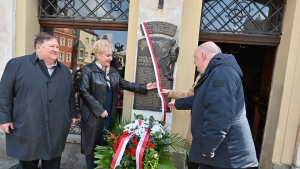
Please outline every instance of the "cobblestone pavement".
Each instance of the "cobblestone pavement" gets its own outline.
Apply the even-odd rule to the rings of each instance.
[[[0,158],[0,168],[3,169],[12,169],[15,167],[12,167],[18,164],[18,160],[14,159]]]

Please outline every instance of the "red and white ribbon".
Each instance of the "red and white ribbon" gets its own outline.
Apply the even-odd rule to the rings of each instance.
[[[111,164],[111,168],[115,169],[118,165],[119,165],[124,153],[126,147],[128,142],[134,133],[134,132],[129,135],[125,137],[122,137],[116,152],[115,153]]]
[[[162,85],[161,81],[159,68],[158,65],[154,51],[154,49],[150,37],[147,26],[145,22],[143,22],[142,26],[146,39],[147,43],[149,47],[149,49],[151,56],[154,69],[156,80],[157,87],[158,93],[159,96],[161,100],[162,112],[162,118],[165,124],[166,120],[166,102],[163,94],[162,93]]]
[[[142,169],[142,162],[144,151],[146,147],[148,140],[150,136],[150,132],[149,134],[148,129],[145,129],[143,133],[141,134],[139,142],[137,146],[136,153],[136,169]]]

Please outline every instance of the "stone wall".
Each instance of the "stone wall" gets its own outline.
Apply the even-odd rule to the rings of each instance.
[[[7,1],[2,0],[1,2],[0,0],[0,31],[0,58],[1,62],[0,63],[0,77],[2,76],[5,66],[8,60],[12,58],[14,55],[15,27],[15,0],[11,0]]]

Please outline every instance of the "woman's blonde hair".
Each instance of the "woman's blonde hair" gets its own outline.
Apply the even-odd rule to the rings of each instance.
[[[93,51],[96,56],[96,53],[102,54],[107,50],[113,50],[113,45],[110,43],[111,42],[105,39],[100,40],[96,41],[93,47]]]

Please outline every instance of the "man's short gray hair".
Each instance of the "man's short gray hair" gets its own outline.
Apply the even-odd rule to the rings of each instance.
[[[56,39],[58,41],[57,35],[56,37],[54,34],[53,34],[46,32],[42,32],[38,34],[37,34],[35,39],[34,42],[34,47],[35,49],[37,44],[41,45],[46,41],[53,40],[51,39]]]

